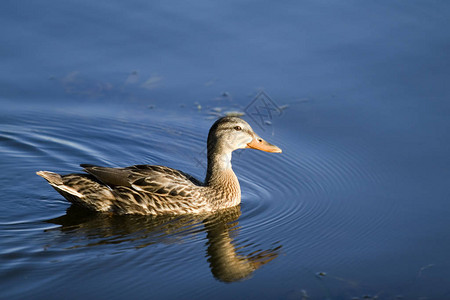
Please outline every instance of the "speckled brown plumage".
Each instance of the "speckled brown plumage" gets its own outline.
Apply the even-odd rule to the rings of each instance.
[[[113,168],[82,164],[84,171],[89,174],[71,174],[62,176],[58,174],[46,171],[41,171],[36,173],[44,178],[62,195],[72,203],[94,211],[127,214],[157,215],[162,214],[192,214],[209,212],[238,205],[241,200],[241,192],[238,180],[231,167],[231,154],[234,150],[244,148],[252,148],[270,152],[282,152],[279,148],[268,143],[257,136],[246,122],[239,118],[233,117],[224,117],[215,122],[208,135],[208,166],[206,178],[204,183],[185,173],[165,166],[149,165],[137,165],[124,168]]]

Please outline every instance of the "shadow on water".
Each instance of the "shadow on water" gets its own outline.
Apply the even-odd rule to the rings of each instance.
[[[231,282],[248,279],[257,269],[271,261],[278,256],[281,245],[267,250],[257,250],[247,254],[242,254],[251,244],[236,246],[235,238],[238,234],[240,229],[238,220],[241,214],[240,206],[205,215],[167,216],[122,216],[94,213],[72,205],[63,216],[45,221],[53,224],[62,225],[56,229],[66,234],[84,238],[89,241],[84,247],[93,247],[108,244],[130,243],[137,244],[136,248],[141,248],[160,243],[167,243],[174,239],[187,238],[195,233],[206,231],[207,235],[207,258],[212,273],[215,278],[223,282]]]

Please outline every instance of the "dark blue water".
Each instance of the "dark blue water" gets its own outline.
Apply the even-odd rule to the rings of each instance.
[[[367,2],[289,1],[281,3],[246,1],[210,2],[86,1],[1,1],[0,6],[0,224],[0,299],[160,298],[207,299],[357,299],[450,299],[448,280],[450,276],[450,181],[450,4],[443,1],[377,1]],[[137,164],[163,164],[204,179],[206,135],[215,118],[230,112],[239,112],[263,138],[284,149],[280,156],[246,149],[233,154],[233,166],[242,186],[242,205],[235,209],[205,217],[188,216],[173,218],[89,215],[72,207],[34,172],[42,169],[63,173],[80,172],[80,162],[116,167]]]

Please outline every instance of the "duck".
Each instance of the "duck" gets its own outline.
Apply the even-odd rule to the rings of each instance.
[[[266,141],[256,134],[250,125],[243,118],[227,116],[218,119],[210,128],[207,139],[207,167],[205,179],[203,182],[186,173],[169,167],[158,165],[136,165],[120,168],[106,167],[88,164],[80,164],[85,173],[78,173],[63,175],[48,171],[39,171],[35,173],[45,179],[53,188],[74,205],[84,208],[90,211],[122,215],[177,215],[210,213],[237,206],[241,203],[241,191],[239,182],[232,168],[231,161],[233,151],[239,149],[254,149],[272,153],[282,153],[280,148]]]

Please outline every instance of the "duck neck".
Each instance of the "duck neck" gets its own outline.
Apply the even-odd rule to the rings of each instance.
[[[217,181],[221,181],[222,177],[232,174],[234,175],[231,164],[231,153],[223,153],[219,154],[217,153],[213,153],[208,156],[208,160],[207,171],[205,180],[205,184],[209,186],[214,185]]]
[[[227,202],[222,205],[226,206],[233,206],[239,204],[241,194],[239,182],[231,166],[231,152],[227,153],[219,153],[208,154],[208,166],[205,181],[205,185],[213,189],[219,194],[217,198]]]

